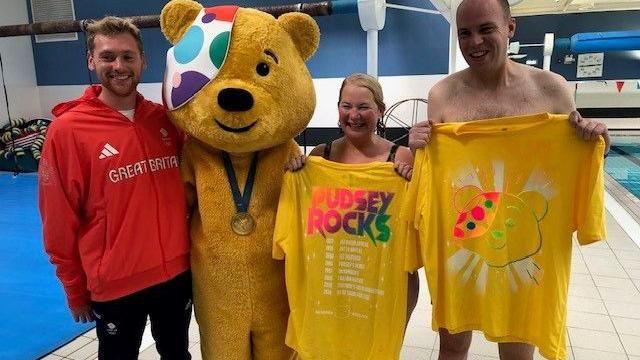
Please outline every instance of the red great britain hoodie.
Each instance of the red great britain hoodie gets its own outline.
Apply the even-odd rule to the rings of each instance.
[[[189,246],[187,233],[185,196],[179,170],[180,137],[161,106],[146,100],[138,93],[133,121],[103,103],[97,98],[101,90],[101,86],[92,86],[78,99],[57,105],[53,111],[55,118],[48,130],[39,169],[39,204],[42,218],[45,248],[64,287],[70,307],[75,308],[87,304],[89,300],[107,301],[119,298],[171,279],[189,268]]]

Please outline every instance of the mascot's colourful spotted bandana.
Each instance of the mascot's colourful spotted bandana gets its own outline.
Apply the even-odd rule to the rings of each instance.
[[[238,6],[217,6],[202,9],[181,40],[167,51],[167,61],[163,84],[163,101],[169,110],[177,109],[186,103],[192,98],[206,85],[215,78],[225,61],[228,51],[234,19],[238,9]]]

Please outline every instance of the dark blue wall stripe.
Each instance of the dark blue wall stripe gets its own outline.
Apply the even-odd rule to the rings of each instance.
[[[388,9],[385,29],[379,33],[379,74],[385,76],[431,74],[442,74],[448,72],[448,54],[449,32],[448,24],[441,16]],[[360,27],[357,14],[351,15],[338,15],[316,18],[321,30],[321,45],[316,55],[308,63],[313,78],[342,77],[354,72],[366,72],[366,34]],[[88,82],[83,34],[79,34],[79,41],[33,44],[38,85],[65,85],[84,84]],[[158,14],[167,0],[140,0],[134,1],[122,0],[112,1],[74,0],[76,19],[97,18],[107,15],[124,16]],[[149,66],[142,76],[142,82],[161,82],[165,65],[165,53],[169,46],[159,29],[144,29],[142,33]],[[260,6],[299,3],[299,0],[275,0],[271,1],[234,1],[241,6]],[[393,3],[424,8],[427,3],[423,0],[392,0]],[[231,2],[203,1],[204,5],[226,4]]]
[[[295,139],[299,146],[314,147],[318,145],[327,143],[337,139],[343,136],[339,128],[336,127],[330,128],[308,127],[300,134]],[[409,130],[402,128],[390,127],[386,129],[384,136],[387,139],[400,145],[407,146],[408,139],[407,135]]]
[[[621,11],[617,12],[606,12],[552,15],[521,17],[517,18],[516,34],[513,40],[523,43],[542,43],[545,33],[550,32],[555,33],[556,38],[563,37],[567,38],[577,33],[588,32],[634,30],[640,30],[640,11]],[[603,77],[598,79],[631,79],[640,78],[640,59],[631,51],[605,52],[604,60]],[[566,53],[555,52],[552,57],[551,70],[562,75],[568,80],[576,80],[576,63],[567,65],[563,63]],[[528,48],[520,53],[527,53],[528,57],[520,62],[530,59],[538,59],[538,67],[542,67],[543,59],[542,48]],[[583,79],[582,80],[594,80],[594,78]]]
[[[631,107],[629,108],[579,108],[578,110],[583,117],[588,118],[640,118],[640,107]]]

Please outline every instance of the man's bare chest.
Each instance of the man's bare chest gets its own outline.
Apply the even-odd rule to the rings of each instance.
[[[451,97],[450,101],[446,103],[442,112],[443,118],[442,120],[446,122],[459,121],[467,121],[500,117],[521,115],[553,111],[550,101],[540,94],[532,91],[532,89],[518,89],[508,92],[503,92],[499,94],[491,93],[482,93],[462,92]]]

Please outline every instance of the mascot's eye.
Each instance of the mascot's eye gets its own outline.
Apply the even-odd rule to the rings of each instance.
[[[256,67],[256,72],[261,76],[266,76],[269,74],[270,68],[269,70],[269,66],[267,63],[261,62]]]
[[[476,224],[472,222],[468,222],[466,226],[468,230],[472,230],[475,229],[476,225]]]

